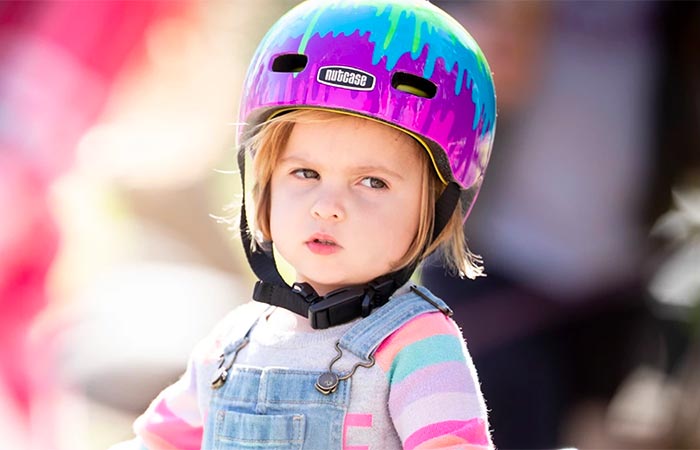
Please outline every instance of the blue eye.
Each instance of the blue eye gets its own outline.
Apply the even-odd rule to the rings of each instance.
[[[385,189],[388,187],[386,183],[382,180],[378,178],[372,177],[366,177],[361,180],[361,184],[367,187],[374,189]]]
[[[315,171],[310,169],[301,168],[303,169],[297,169],[292,171],[291,174],[299,178],[306,179],[315,179],[319,178],[319,174]]]

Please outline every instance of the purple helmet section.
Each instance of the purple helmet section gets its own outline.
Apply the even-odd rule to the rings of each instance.
[[[465,189],[472,190],[470,197],[475,197],[489,158],[495,127],[495,95],[490,72],[483,56],[473,40],[460,25],[436,7],[423,0],[372,0],[356,1],[330,0],[311,0],[294,9],[275,24],[260,44],[246,78],[241,109],[241,122],[245,123],[244,133],[263,122],[275,111],[292,107],[313,107],[353,112],[393,124],[420,137],[429,148],[437,169],[443,179],[456,181]],[[320,83],[316,78],[323,67],[346,67],[351,71],[362,71],[377,79],[370,91]],[[426,98],[396,89],[392,84],[392,78],[399,71],[428,79],[438,87],[434,98]],[[302,54],[308,56],[308,63],[301,72],[273,72],[272,64],[276,57],[284,54]]]

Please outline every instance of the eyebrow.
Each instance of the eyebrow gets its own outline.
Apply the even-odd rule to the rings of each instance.
[[[303,158],[294,156],[287,156],[279,159],[279,163],[296,163],[307,164],[311,164],[311,162]]]
[[[354,171],[359,172],[383,172],[391,176],[399,179],[404,181],[404,177],[399,173],[383,166],[365,165],[367,166],[359,166],[354,168]]]

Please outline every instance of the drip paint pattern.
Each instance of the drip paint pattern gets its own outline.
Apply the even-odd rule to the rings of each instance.
[[[476,111],[472,125],[475,130],[482,121],[481,134],[492,132],[495,121],[495,96],[492,88],[482,92],[473,86],[492,87],[490,70],[480,51],[455,51],[452,46],[468,46],[473,49],[478,47],[472,37],[459,26],[450,26],[451,33],[445,32],[446,28],[434,25],[455,20],[436,9],[411,8],[413,1],[406,1],[399,5],[387,5],[385,1],[369,2],[376,5],[360,4],[351,6],[353,21],[333,20],[333,14],[347,15],[346,11],[337,8],[339,1],[329,0],[318,9],[316,4],[301,4],[294,21],[272,30],[283,30],[287,36],[299,39],[297,50],[301,55],[305,53],[312,39],[333,39],[341,35],[350,36],[356,33],[366,38],[374,47],[372,65],[384,64],[386,72],[393,70],[401,58],[407,54],[406,49],[410,48],[410,57],[415,61],[423,57],[422,77],[432,79],[438,59],[442,59],[442,63],[448,72],[457,71],[457,81],[453,87],[455,95],[459,95],[463,89],[470,90]],[[269,43],[277,41],[276,33],[270,32],[263,41],[260,48],[266,48]],[[469,55],[469,59],[459,60],[460,55]]]
[[[244,140],[256,132],[257,128],[276,112],[284,109],[313,108],[341,111],[373,118],[404,130],[421,142],[431,156],[436,172],[443,183],[456,182],[463,189],[462,210],[466,219],[478,193],[489,158],[495,131],[496,110],[494,86],[489,67],[477,44],[463,27],[446,13],[425,0],[307,0],[282,17],[269,31],[258,48],[247,73],[240,112],[240,137]],[[321,82],[317,78],[330,67],[348,68],[351,72],[368,74],[375,83],[366,89]],[[285,69],[285,62],[294,61],[294,65]]]

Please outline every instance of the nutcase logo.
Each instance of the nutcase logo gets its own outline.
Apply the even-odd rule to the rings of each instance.
[[[375,77],[369,73],[353,68],[341,66],[326,66],[320,68],[317,74],[317,81],[324,84],[349,89],[367,91],[373,90],[375,83]]]

